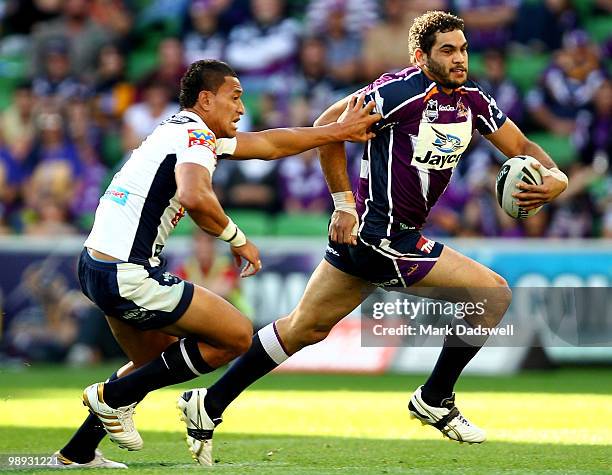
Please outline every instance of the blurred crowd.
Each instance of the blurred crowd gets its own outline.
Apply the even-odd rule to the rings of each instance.
[[[88,232],[101,191],[129,154],[163,119],[177,111],[179,79],[192,61],[205,58],[224,59],[238,71],[244,87],[247,113],[240,122],[243,130],[309,125],[328,105],[388,71],[408,67],[407,33],[413,18],[429,9],[451,10],[464,18],[472,57],[472,73],[495,98],[501,107],[522,129],[541,138],[570,175],[570,188],[556,204],[522,223],[506,217],[496,203],[493,186],[502,158],[483,140],[474,140],[469,154],[461,161],[449,189],[432,213],[429,234],[443,236],[612,237],[612,202],[611,141],[612,85],[608,76],[612,50],[612,0],[49,0],[0,0],[0,234],[61,235]],[[277,213],[327,214],[331,204],[315,151],[275,162],[246,161],[222,163],[215,176],[215,185],[224,207]],[[358,177],[361,147],[348,146],[351,176]],[[533,79],[528,71],[541,64]]]

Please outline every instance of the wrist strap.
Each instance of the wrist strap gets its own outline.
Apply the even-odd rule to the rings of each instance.
[[[228,224],[222,232],[218,237],[220,239],[227,242],[231,245],[237,247],[241,246],[246,244],[247,240],[245,235],[235,223],[228,216]]]
[[[334,207],[336,211],[342,211],[350,214],[356,218],[356,222],[352,230],[352,235],[357,235],[359,221],[359,217],[356,210],[356,205],[354,197],[351,191],[345,191],[341,192],[332,193],[332,198],[334,203]]]
[[[355,201],[352,192],[347,191],[332,193],[332,197],[334,204],[336,210],[348,211],[356,209]]]
[[[557,168],[556,167],[549,169],[547,169],[543,166],[540,167],[540,172],[542,176],[551,176],[559,181],[564,182],[567,186],[568,182],[568,178],[566,174]]]

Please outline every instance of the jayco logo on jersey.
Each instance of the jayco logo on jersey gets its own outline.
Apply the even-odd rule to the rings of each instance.
[[[472,132],[472,127],[471,120],[459,123],[441,124],[432,125],[426,122],[421,122],[419,126],[419,131],[416,137],[413,136],[413,159],[412,164],[421,168],[439,170],[447,169],[456,167],[470,141]]]
[[[425,168],[440,169],[454,168],[463,154],[461,153],[457,154],[445,155],[434,154],[430,151],[423,157],[415,156],[415,160],[421,164],[429,166]]]
[[[432,125],[432,129],[436,135],[436,138],[432,144],[440,151],[446,153],[451,153],[457,150],[462,147],[461,140],[460,138],[451,134],[446,134],[437,130]]]

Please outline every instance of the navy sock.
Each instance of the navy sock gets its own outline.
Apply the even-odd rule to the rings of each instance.
[[[209,373],[214,369],[205,362],[200,353],[197,340],[190,338],[184,338],[170,345],[159,357],[134,371],[128,375],[112,382],[106,383],[104,387],[104,400],[110,407],[118,408],[142,400],[149,391],[191,380],[202,374]]]
[[[95,450],[106,434],[102,424],[96,416],[90,413],[82,424],[73,435],[69,441],[60,451],[61,454],[70,460],[77,463],[86,463],[91,461],[95,456]],[[115,371],[108,379],[109,382],[118,379],[117,373]]]
[[[254,335],[250,349],[243,355],[237,359],[221,378],[208,389],[204,402],[205,409],[211,419],[219,419],[226,408],[239,394],[256,381],[271,371],[288,358],[288,354],[283,347],[275,327],[274,323],[265,327]]]
[[[444,344],[435,366],[429,378],[424,385],[422,389],[422,398],[428,404],[434,406],[440,406],[442,400],[452,396],[453,389],[462,371],[482,347],[486,341],[486,337],[475,345],[468,343],[453,332],[445,337]]]

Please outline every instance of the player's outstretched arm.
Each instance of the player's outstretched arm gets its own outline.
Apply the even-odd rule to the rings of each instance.
[[[198,164],[190,163],[181,163],[176,166],[175,173],[178,199],[195,223],[204,231],[229,243],[237,265],[240,266],[243,258],[247,261],[247,266],[241,271],[241,278],[256,274],[262,267],[257,247],[247,239],[243,232],[239,229],[225,213],[220,204],[212,187],[211,176],[208,169]]]
[[[568,184],[567,176],[559,170],[549,155],[537,144],[529,140],[511,120],[507,119],[503,125],[496,131],[486,136],[498,149],[508,157],[520,155],[530,155],[540,162],[538,166],[544,182],[540,185],[532,185],[522,182],[517,185],[519,189],[513,196],[517,199],[517,204],[527,210],[538,208],[544,204],[553,200],[567,188]]]
[[[344,142],[340,142],[318,147],[321,167],[334,202],[335,210],[332,215],[329,230],[329,235],[332,241],[344,244],[357,245],[357,233],[359,222],[347,168],[347,162]],[[337,121],[351,99],[347,97],[329,107],[315,122],[314,126],[321,126]]]
[[[362,142],[369,140],[375,135],[368,129],[381,118],[379,114],[372,114],[374,104],[363,107],[364,96],[358,96],[347,104],[345,109],[338,121],[317,127],[304,127],[273,129],[256,132],[237,133],[237,145],[232,157],[236,159],[245,159],[254,158],[271,160],[295,154],[330,143],[347,141]]]

